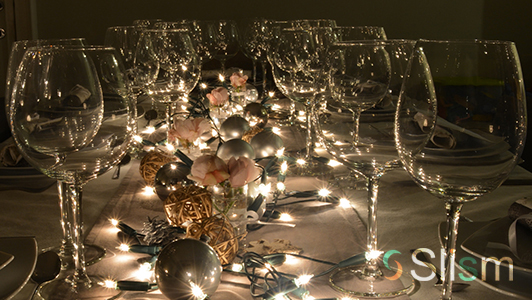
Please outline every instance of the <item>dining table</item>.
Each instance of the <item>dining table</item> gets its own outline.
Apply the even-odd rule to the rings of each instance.
[[[335,197],[349,199],[348,206],[314,196],[303,199],[287,197],[277,203],[276,211],[290,216],[289,220],[272,219],[262,226],[250,226],[246,238],[247,245],[282,242],[289,245],[301,255],[315,259],[336,263],[364,251],[366,247],[367,201],[367,190],[361,187],[364,182],[345,182],[346,170],[339,166],[332,171],[334,180],[308,176],[286,175],[284,192],[297,191],[317,191],[326,187]],[[131,162],[121,167],[120,176],[116,179],[114,169],[87,183],[83,189],[83,212],[85,243],[103,247],[106,251],[104,258],[88,267],[89,272],[97,273],[116,280],[155,281],[153,276],[139,277],[139,262],[148,255],[120,250],[120,245],[126,241],[110,220],[119,220],[138,231],[142,230],[149,220],[166,218],[162,201],[156,193],[151,192],[139,171],[140,159],[134,158]],[[441,245],[439,227],[446,222],[444,202],[420,188],[401,167],[386,173],[381,179],[377,209],[379,249],[389,254],[388,264],[402,269],[405,275],[414,274],[424,280],[415,280],[414,288],[407,294],[395,298],[417,300],[440,299],[440,289],[428,268],[413,259],[411,250],[420,248],[429,249],[435,254],[434,264],[440,266]],[[3,186],[0,192],[0,237],[34,237],[40,250],[60,246],[62,235],[56,183],[52,182],[42,189],[34,190]],[[468,258],[467,265],[480,268],[483,254],[467,248],[467,239],[476,234],[477,239],[503,234],[507,227],[493,225],[508,217],[508,209],[515,201],[532,196],[532,173],[518,166],[504,184],[494,191],[464,205],[458,237],[458,258]],[[481,273],[474,280],[457,266],[455,281],[470,284],[468,288],[453,294],[453,299],[532,299],[532,287],[481,281]],[[248,278],[239,272],[223,271],[219,287],[209,298],[213,300],[253,299]],[[330,287],[328,275],[311,279],[305,287],[314,299],[343,299],[348,296]],[[285,272],[297,275],[321,273],[329,266],[297,257],[277,267]],[[117,291],[116,299],[167,299],[157,288],[149,291]],[[304,143],[304,133],[286,125],[279,134],[286,143]],[[12,298],[16,300],[30,299],[36,284],[29,279]],[[514,281],[520,281],[519,276],[532,277],[532,268],[514,267]],[[29,187],[47,178],[43,177],[17,177]],[[326,151],[318,148],[316,153],[326,156]],[[289,294],[291,300],[300,298]],[[481,231],[485,234],[480,238],[477,233]],[[389,284],[402,284],[391,280]],[[502,280],[509,280],[501,274]]]

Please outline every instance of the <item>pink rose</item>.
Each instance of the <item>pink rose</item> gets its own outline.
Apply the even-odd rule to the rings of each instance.
[[[260,174],[260,169],[256,166],[254,161],[246,157],[242,156],[237,159],[232,156],[228,162],[229,178],[230,185],[234,188],[243,186],[256,179],[257,179]]]
[[[214,106],[222,106],[229,101],[229,94],[227,90],[223,87],[219,87],[214,89],[210,93],[206,95],[209,100],[211,105]]]
[[[171,142],[177,139],[183,142],[192,143],[198,139],[202,134],[210,130],[211,126],[210,122],[206,119],[202,118],[190,118],[186,119],[174,120],[173,128],[168,131],[168,136]]]
[[[230,81],[232,86],[238,91],[245,90],[246,82],[248,78],[248,76],[246,75],[242,75],[241,73],[235,72],[230,77]]]
[[[228,170],[228,166],[223,160],[218,157],[214,155],[203,155],[195,160],[191,168],[191,173],[188,177],[203,186],[215,185],[224,181],[229,178]]]

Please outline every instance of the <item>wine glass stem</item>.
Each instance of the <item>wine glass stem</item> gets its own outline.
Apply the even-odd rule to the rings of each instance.
[[[256,85],[257,81],[257,63],[255,59],[252,59],[253,75],[253,84]]]
[[[442,288],[442,300],[448,300],[452,299],[452,287],[454,275],[454,267],[456,248],[456,240],[458,232],[458,228],[460,215],[463,204],[459,203],[446,203],[447,219],[447,234],[445,244],[445,257],[444,268],[442,268],[442,272],[444,276],[442,276],[443,281]]]
[[[172,102],[166,102],[165,116],[166,128],[166,133],[167,145],[169,142],[169,133],[172,127],[172,121],[171,123],[172,115]]]
[[[367,251],[370,255],[366,259],[366,263],[364,273],[367,276],[375,277],[381,275],[378,264],[379,257],[376,254],[378,253],[377,216],[377,202],[379,183],[381,175],[367,176],[368,202],[368,214],[367,237]]]
[[[262,74],[262,95],[264,99],[267,95],[267,62],[264,58],[261,62]]]
[[[62,234],[63,234],[62,243],[59,254],[61,262],[61,270],[65,271],[71,269],[74,264],[72,259],[73,247],[72,226],[71,222],[72,218],[71,213],[71,208],[70,195],[68,191],[68,184],[62,180],[58,180],[57,184],[59,199],[59,205],[60,209]]]
[[[357,109],[353,111],[353,131],[352,135],[353,141],[353,145],[357,146],[359,142],[359,131],[360,121],[361,111]]]
[[[311,123],[312,125],[311,119],[313,108],[313,106],[309,103],[308,102],[305,106],[306,122],[307,129],[306,136],[306,147],[305,160],[310,163],[311,158],[311,154],[313,149],[312,138],[312,128]]]
[[[73,245],[72,257],[74,264],[74,273],[72,279],[72,284],[75,288],[80,285],[86,285],[90,286],[91,283],[86,272],[86,267],[83,242],[83,227],[81,210],[82,204],[82,186],[78,183],[68,183],[66,186],[70,201],[70,214],[71,220],[70,220]]]

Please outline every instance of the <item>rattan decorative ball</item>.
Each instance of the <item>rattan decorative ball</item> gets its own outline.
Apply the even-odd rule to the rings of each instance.
[[[147,153],[143,158],[140,163],[139,170],[141,177],[145,180],[146,184],[150,186],[154,186],[154,181],[157,173],[160,168],[164,165],[170,162],[177,161],[177,157],[171,154],[172,153],[165,152],[159,149],[155,149]]]
[[[222,214],[216,214],[216,215],[191,224],[187,228],[187,237],[198,239],[204,234],[210,238],[208,243],[217,253],[223,265],[231,263],[235,258],[238,252],[238,246],[240,237],[234,235],[234,229],[229,220]]]
[[[169,195],[164,202],[164,209],[168,220],[171,225],[178,226],[186,226],[185,224],[192,222],[201,222],[201,220],[211,217],[213,209],[212,200],[212,194],[204,188],[193,185],[189,185],[178,189],[170,194]]]

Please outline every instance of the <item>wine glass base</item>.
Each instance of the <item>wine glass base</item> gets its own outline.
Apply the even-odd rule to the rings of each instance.
[[[106,250],[102,247],[95,245],[84,244],[84,253],[86,262],[86,266],[89,266],[94,264],[100,261],[104,258],[106,254]],[[50,248],[44,249],[43,252],[50,251],[52,251],[58,254],[62,261],[61,248],[62,247],[52,247]]]
[[[383,275],[373,276],[366,276],[363,271],[366,265],[360,265],[339,269],[330,275],[329,282],[334,289],[343,293],[358,297],[373,298],[389,298],[407,294],[414,290],[415,286],[415,282],[411,275],[401,270],[393,268],[389,269],[385,268],[379,268]]]
[[[71,277],[60,277],[48,282],[42,284],[32,298],[32,300],[62,300],[67,299],[71,300],[92,299],[109,299],[115,297],[121,293],[121,291],[103,286],[104,277],[96,276],[89,276],[90,281],[86,280],[91,284],[80,284],[76,287],[74,287],[69,279]]]
[[[348,173],[335,174],[328,182],[333,186],[345,190],[367,191],[367,182],[365,178],[356,174],[353,171]]]
[[[313,160],[304,162],[306,163],[301,165],[296,164],[296,165],[289,168],[288,175],[291,176],[307,176],[316,177],[323,180],[329,180],[333,175],[333,168],[325,163],[319,161]]]

